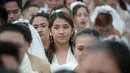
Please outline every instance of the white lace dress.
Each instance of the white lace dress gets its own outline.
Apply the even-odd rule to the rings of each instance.
[[[53,72],[64,69],[70,70],[74,70],[78,64],[73,54],[72,53],[70,47],[68,50],[68,54],[66,62],[66,64],[64,64],[60,65],[58,62],[56,55],[54,55],[54,57],[52,61],[52,64],[50,65],[51,69],[51,73],[55,73]]]

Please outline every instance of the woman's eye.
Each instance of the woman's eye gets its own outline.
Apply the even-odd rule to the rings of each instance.
[[[54,29],[58,29],[59,28],[55,26]]]
[[[84,49],[82,48],[78,48],[79,51],[82,51]]]
[[[65,29],[70,28],[68,26],[64,26]]]
[[[36,29],[39,27],[35,26],[33,27]]]

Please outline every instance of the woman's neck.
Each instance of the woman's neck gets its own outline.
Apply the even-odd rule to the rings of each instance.
[[[69,47],[69,43],[65,44],[57,44],[59,43],[55,44],[56,52],[67,52]]]
[[[50,43],[49,38],[48,38],[44,40],[42,40],[42,42],[45,50],[46,49],[49,47],[49,41]]]

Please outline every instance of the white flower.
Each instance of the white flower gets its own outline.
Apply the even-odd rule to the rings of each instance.
[[[52,14],[62,12],[64,11],[59,9],[57,10],[52,11],[51,15]]]
[[[19,19],[13,22],[13,24],[20,23],[30,24],[30,22],[29,21],[22,18]]]

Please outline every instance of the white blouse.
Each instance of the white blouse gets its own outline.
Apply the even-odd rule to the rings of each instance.
[[[78,64],[73,54],[72,53],[70,47],[68,50],[67,61],[66,59],[66,64],[64,64],[60,65],[58,62],[56,55],[54,55],[54,57],[52,61],[52,64],[50,65],[51,69],[51,73],[53,73],[59,70],[65,69],[70,70],[74,70]]]

